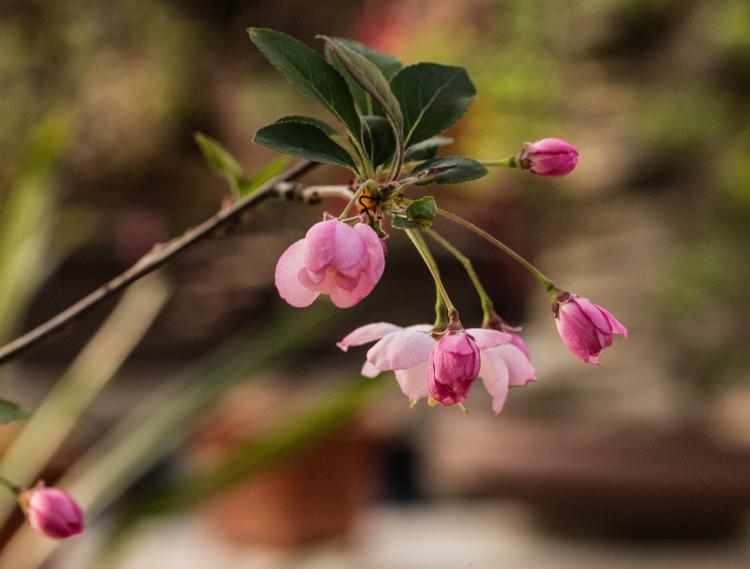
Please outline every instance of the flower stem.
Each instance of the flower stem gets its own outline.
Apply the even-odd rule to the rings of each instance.
[[[478,294],[483,312],[483,320],[482,327],[488,327],[491,319],[495,316],[494,305],[492,301],[481,282],[477,273],[474,268],[470,259],[466,256],[455,246],[437,232],[430,228],[426,228],[424,232],[449,252],[462,264],[474,286]]]
[[[442,209],[438,208],[437,213],[458,224],[469,230],[488,241],[503,251],[529,271],[545,288],[549,293],[555,292],[556,287],[553,281],[547,277],[531,263],[512,249],[481,228],[465,219],[457,215]]]
[[[17,497],[23,490],[23,488],[4,477],[4,476],[0,475],[0,485],[4,486],[12,493]]]
[[[437,265],[428,247],[419,231],[414,229],[407,229],[405,230],[415,247],[422,257],[434,279],[436,287],[443,301],[448,314],[449,323],[453,323],[458,321],[458,311],[452,303],[441,279]]]
[[[479,162],[486,166],[495,167],[499,167],[516,168],[520,166],[519,161],[517,155],[513,155],[506,158],[497,160],[484,160]]]

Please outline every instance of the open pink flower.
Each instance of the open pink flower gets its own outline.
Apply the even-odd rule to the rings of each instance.
[[[42,534],[55,539],[65,539],[81,533],[85,530],[84,518],[81,509],[73,498],[65,492],[53,487],[47,488],[41,482],[34,487],[21,493],[19,500],[22,507],[32,528]]]
[[[413,402],[431,395],[428,379],[428,362],[430,354],[437,343],[431,334],[432,326],[424,324],[403,328],[393,324],[381,322],[366,325],[356,329],[336,344],[345,352],[350,347],[376,342],[367,353],[367,358],[361,373],[368,377],[374,377],[385,371],[393,371],[404,394]],[[479,374],[493,400],[493,410],[499,414],[505,401],[509,387],[524,385],[535,377],[535,373],[525,354],[513,344],[513,334],[494,330],[473,328],[466,331],[473,339],[480,352],[480,365]]]
[[[336,219],[316,223],[310,228],[305,237],[291,245],[280,257],[275,270],[275,283],[281,297],[294,307],[307,307],[321,294],[328,294],[335,305],[341,308],[348,308],[360,301],[372,291],[382,275],[385,262],[384,246],[374,230],[362,222],[353,227]]]
[[[574,355],[584,362],[600,366],[599,360],[602,349],[612,345],[614,335],[618,334],[627,339],[629,331],[610,312],[586,299],[566,292],[559,295],[553,309],[555,313],[556,325],[561,338]]]
[[[518,159],[521,167],[543,177],[558,177],[569,173],[575,168],[579,154],[577,149],[565,141],[555,138],[547,138],[534,142],[524,144]]]

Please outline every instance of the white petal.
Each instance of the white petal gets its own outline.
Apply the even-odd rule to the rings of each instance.
[[[486,389],[492,398],[492,407],[495,414],[500,413],[505,403],[509,388],[509,369],[500,355],[493,353],[495,350],[481,351],[482,360],[480,370],[480,374]]]
[[[386,335],[367,352],[367,361],[380,370],[404,370],[412,367],[427,360],[436,341],[429,334],[413,330],[403,329]]]
[[[395,370],[396,379],[403,393],[408,397],[410,401],[416,401],[422,398],[429,396],[429,390],[427,378],[427,362],[423,362],[411,368],[404,370]]]
[[[401,330],[401,327],[394,324],[382,322],[378,322],[365,325],[355,329],[337,343],[338,348],[346,352],[350,346],[358,346],[378,340],[390,333]]]
[[[490,329],[472,328],[467,330],[467,331],[474,339],[480,350],[491,348],[500,345],[508,343],[512,340],[512,336],[508,333]]]

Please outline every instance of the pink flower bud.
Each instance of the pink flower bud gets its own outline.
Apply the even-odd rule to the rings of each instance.
[[[281,256],[276,267],[275,282],[280,295],[291,305],[297,307],[307,307],[321,294],[328,294],[335,305],[341,308],[348,308],[360,301],[373,290],[383,273],[385,261],[385,246],[373,229],[364,223],[360,223],[353,227],[336,219],[316,223],[310,228],[304,238],[291,245]]]
[[[520,167],[543,177],[557,177],[565,175],[572,171],[576,166],[579,154],[576,148],[562,140],[554,138],[546,138],[535,142],[524,144],[518,158]]]
[[[479,347],[473,338],[464,331],[450,333],[442,337],[435,345],[430,352],[427,369],[429,390],[432,397],[443,405],[451,405],[459,403],[466,399],[472,385],[478,376],[481,364]]]
[[[614,335],[618,334],[627,339],[628,335],[627,328],[605,309],[584,298],[580,298],[570,293],[565,292],[559,295],[553,309],[555,311],[556,325],[561,338],[575,356],[584,362],[600,366],[599,360],[602,349],[612,345]]]
[[[65,539],[81,533],[85,530],[83,514],[78,504],[70,495],[54,487],[46,488],[41,481],[35,487],[21,493],[19,499],[21,506],[25,513],[29,523],[33,529],[42,534],[55,539]]]

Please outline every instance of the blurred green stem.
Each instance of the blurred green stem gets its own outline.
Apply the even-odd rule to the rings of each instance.
[[[445,210],[438,208],[437,213],[460,225],[479,236],[485,239],[500,249],[529,271],[545,288],[546,292],[553,293],[556,287],[553,281],[546,276],[530,262],[512,249],[487,232],[471,222],[457,215]]]
[[[482,327],[488,327],[491,320],[495,315],[494,305],[482,284],[469,258],[467,257],[451,243],[432,228],[426,228],[424,232],[437,242],[449,252],[462,264],[473,284],[478,294],[483,312],[483,318]]]
[[[106,384],[112,379],[127,357],[139,342],[163,307],[169,296],[170,290],[161,274],[154,273],[129,289],[109,317],[52,389],[5,453],[0,464],[0,472],[12,478],[24,487],[32,485],[66,439],[85,410]],[[0,499],[0,519],[5,520],[15,506],[11,500]]]

